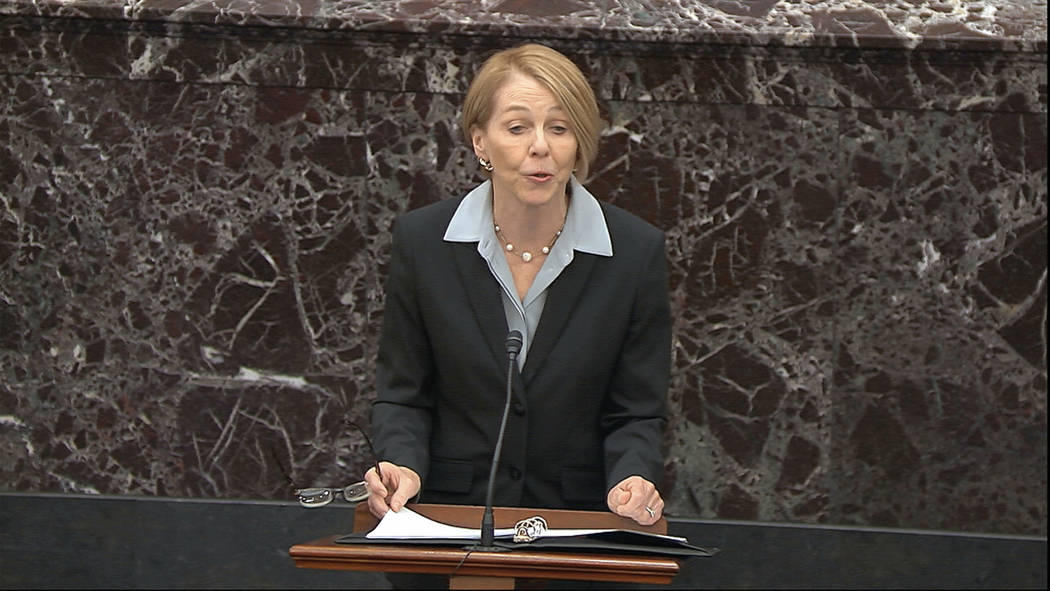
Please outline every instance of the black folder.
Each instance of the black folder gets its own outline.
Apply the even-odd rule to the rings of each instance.
[[[680,557],[684,558],[712,556],[719,552],[719,548],[705,548],[693,545],[671,537],[630,530],[604,530],[583,535],[567,536],[551,536],[541,537],[530,542],[515,543],[509,538],[497,538],[493,545],[509,550],[527,550],[540,549],[544,550],[605,553],[614,552]],[[478,540],[444,538],[381,538],[371,539],[366,537],[368,533],[353,533],[336,538],[334,542],[345,544],[370,544],[455,546],[467,548]]]

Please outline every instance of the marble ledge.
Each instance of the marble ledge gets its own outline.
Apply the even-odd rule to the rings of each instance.
[[[0,0],[0,17],[10,16],[229,26],[299,28],[323,30],[438,35],[535,37],[615,42],[767,46],[984,51],[1046,53],[1047,10],[1045,1],[991,0],[980,2],[957,0],[665,0],[552,0],[535,3],[525,0],[61,0]]]

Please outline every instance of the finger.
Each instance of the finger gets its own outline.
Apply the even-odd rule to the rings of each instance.
[[[389,491],[377,474],[374,467],[366,472],[364,478],[371,497],[380,497],[385,498]]]
[[[387,500],[390,509],[396,512],[400,510],[403,506],[408,497],[404,494],[405,480],[400,478],[394,487],[392,487],[392,491]]]
[[[631,491],[628,496],[624,501],[625,509],[632,514],[640,512],[654,500],[654,489],[639,483],[630,483]]]
[[[642,507],[642,512],[639,523],[650,525],[657,522],[662,517],[664,506],[664,502],[658,493],[654,493],[652,499]]]
[[[662,512],[663,502],[654,485],[645,479],[637,478],[625,483],[633,492],[630,500],[624,505],[624,514],[642,525],[649,525],[658,521]]]
[[[384,497],[374,494],[369,496],[367,501],[369,510],[376,518],[382,519],[390,509],[386,502]]]
[[[646,526],[655,524],[660,517],[651,515],[647,512],[643,512],[643,514],[634,518],[634,522],[635,521],[641,525],[645,525]]]
[[[629,518],[637,523],[641,525],[650,525],[656,522],[659,516],[655,512],[651,515],[646,509],[646,505],[639,508],[624,509],[623,516]]]
[[[607,500],[613,512],[626,517],[631,517],[640,510],[651,491],[656,490],[647,480],[635,475],[621,481],[611,490]]]
[[[396,488],[390,496],[388,502],[391,509],[398,512],[419,490],[419,483],[415,475],[411,470],[398,468]]]
[[[646,508],[652,509],[652,507],[644,502],[634,502],[624,507],[624,511],[625,515],[641,523],[653,519],[653,517]]]
[[[607,505],[610,510],[615,513],[620,514],[621,509],[626,501],[630,497],[630,493],[622,490],[619,488],[614,488],[607,494]]]

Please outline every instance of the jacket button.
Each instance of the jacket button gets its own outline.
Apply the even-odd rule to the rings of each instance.
[[[521,470],[516,467],[511,467],[509,470],[509,474],[512,480],[516,481],[520,479],[522,475]]]
[[[521,415],[525,414],[525,407],[519,400],[514,400],[513,405],[513,410],[517,415]]]

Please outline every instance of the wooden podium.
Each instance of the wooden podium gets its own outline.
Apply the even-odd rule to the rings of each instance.
[[[679,563],[671,557],[628,554],[606,554],[587,552],[520,550],[501,552],[469,552],[463,548],[444,546],[381,544],[340,544],[333,541],[340,535],[331,535],[314,541],[292,546],[288,553],[299,568],[440,574],[449,575],[450,589],[514,589],[516,579],[569,579],[658,584],[668,584],[679,570]],[[626,529],[666,535],[667,523],[663,517],[653,526],[642,526],[629,519],[605,512],[517,508],[494,508],[495,528],[511,528],[520,520],[541,515],[551,529],[573,528],[586,529]],[[473,506],[411,504],[412,510],[431,519],[450,525],[479,528],[483,507]],[[353,532],[370,531],[378,522],[363,502],[355,510]]]

